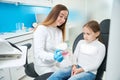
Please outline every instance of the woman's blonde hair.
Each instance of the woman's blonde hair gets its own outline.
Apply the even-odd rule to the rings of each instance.
[[[63,10],[64,10],[68,11],[69,14],[69,12],[66,6],[62,5],[63,4],[59,4],[54,7],[53,8],[50,12],[46,18],[41,24],[47,26],[48,26],[55,22],[56,21],[58,16],[59,16],[59,13]],[[67,25],[65,25],[67,21],[67,17],[66,20],[62,25],[58,26],[57,27],[62,30],[63,40],[64,42],[65,38],[65,26]]]

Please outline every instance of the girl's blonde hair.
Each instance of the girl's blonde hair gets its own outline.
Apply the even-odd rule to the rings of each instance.
[[[87,27],[91,29],[94,33],[99,32],[100,32],[100,26],[98,22],[94,20],[92,20],[90,21],[83,26],[83,27]],[[96,38],[98,38],[98,40],[102,42],[101,35],[100,35]]]

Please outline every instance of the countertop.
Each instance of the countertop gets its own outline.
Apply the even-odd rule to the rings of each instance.
[[[12,32],[4,33],[0,34],[0,38],[4,39],[8,39],[12,38],[17,37],[28,34],[30,34],[34,31],[31,31],[27,32],[21,31],[17,32]]]

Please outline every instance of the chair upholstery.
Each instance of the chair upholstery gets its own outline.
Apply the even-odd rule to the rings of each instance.
[[[106,70],[106,66],[107,52],[108,44],[109,34],[110,20],[111,19],[107,19],[103,20],[100,24],[101,36],[103,43],[104,45],[105,43],[106,49],[106,53],[105,57],[97,71],[96,79],[94,80],[102,80],[103,75],[105,70]],[[72,50],[74,54],[74,52],[76,47],[78,42],[79,42],[79,40],[83,39],[83,34],[82,33],[78,35],[73,44],[73,50]]]
[[[34,63],[32,62],[33,63],[25,64],[24,66],[25,68],[25,72],[27,76],[35,78],[39,76],[35,71],[34,68]]]
[[[34,80],[45,80],[54,72],[47,73],[39,76],[35,71],[34,67],[34,63],[33,62],[29,63],[28,60],[28,50],[26,56],[26,64],[24,66],[26,75],[30,77],[34,78]],[[30,49],[32,45],[29,43],[22,46],[27,46],[27,50],[29,49]]]
[[[72,52],[74,53],[76,47],[78,42],[79,42],[79,40],[83,39],[83,33],[82,33],[78,35],[75,40],[72,47]]]
[[[105,70],[106,72],[106,65],[107,57],[107,53],[108,49],[107,51],[108,47],[108,43],[109,39],[108,41],[109,37],[109,31],[110,23],[110,19],[107,19],[103,20],[100,24],[101,34],[102,40],[106,47],[106,54],[104,59],[102,63],[98,69],[97,75],[96,76],[96,80],[102,80],[102,79],[104,72]]]

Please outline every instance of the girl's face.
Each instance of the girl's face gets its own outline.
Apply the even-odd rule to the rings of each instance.
[[[86,42],[91,42],[97,39],[95,38],[101,33],[97,32],[96,33],[92,31],[93,30],[86,26],[84,27],[83,28],[83,34],[84,40],[88,41]]]
[[[60,12],[58,16],[56,22],[55,20],[55,24],[58,26],[61,26],[66,20],[68,15],[68,11],[67,10],[64,10],[60,11]]]

